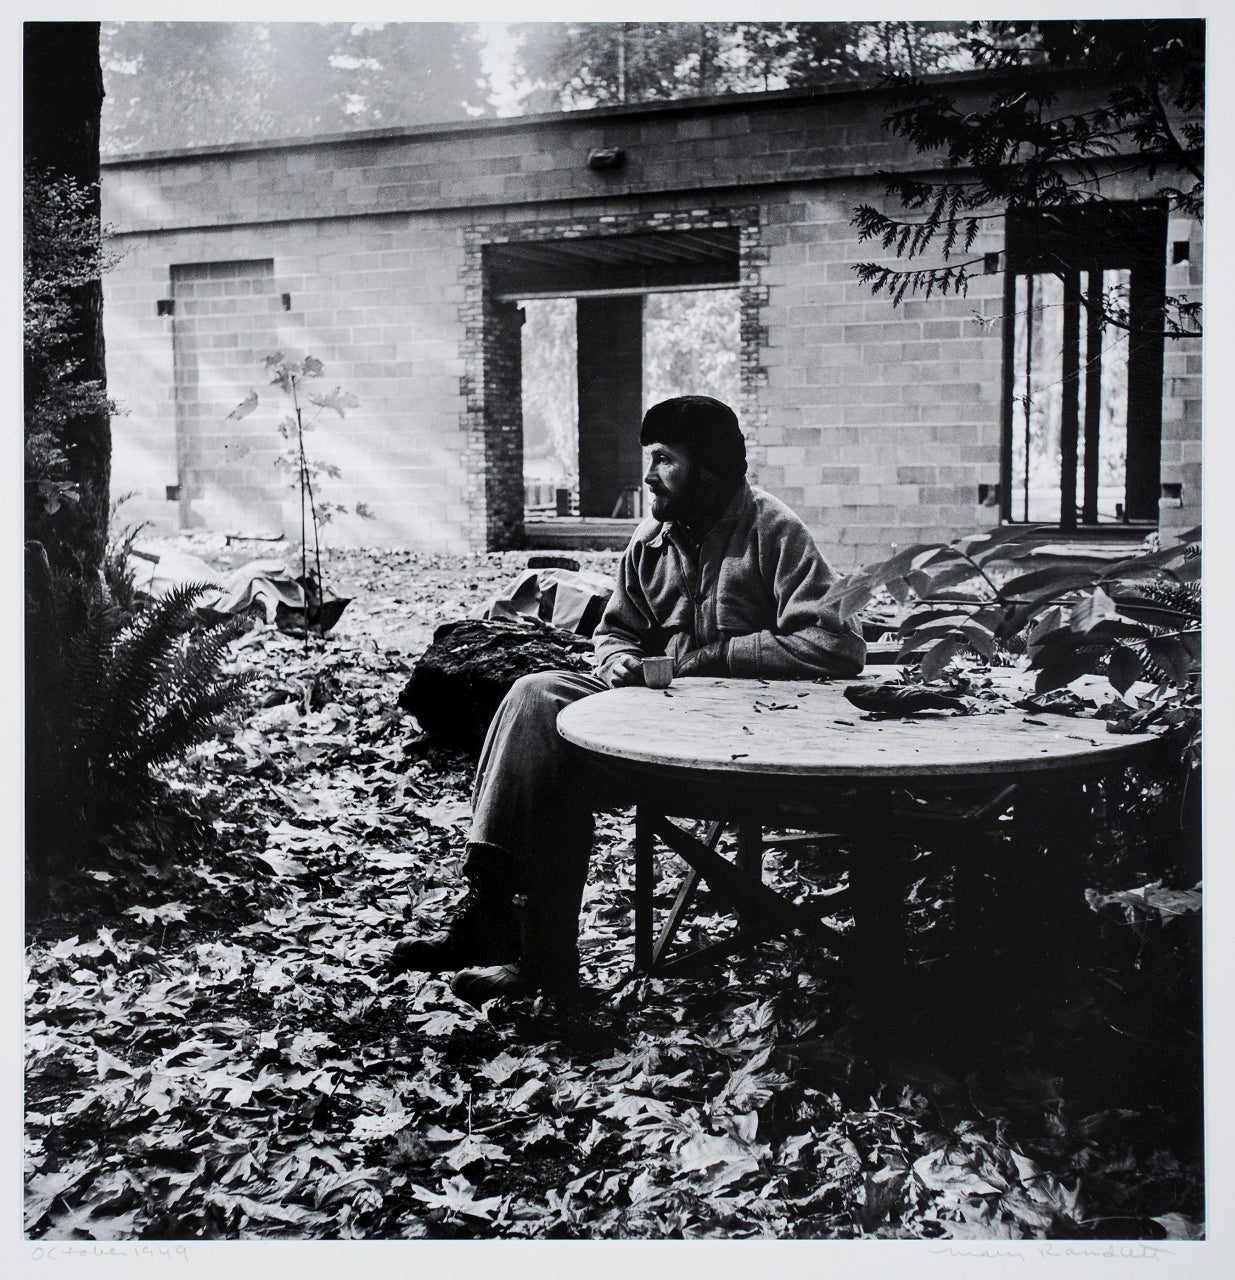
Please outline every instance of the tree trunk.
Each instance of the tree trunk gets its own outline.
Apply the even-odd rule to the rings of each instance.
[[[68,423],[63,436],[70,477],[80,498],[49,514],[36,499],[26,503],[25,637],[26,645],[25,711],[27,872],[36,897],[47,880],[75,861],[81,836],[83,788],[72,738],[73,713],[68,693],[68,653],[95,596],[106,545],[109,502],[111,438],[108,414],[102,410],[81,415]],[[24,158],[27,166],[71,177],[93,194],[95,212],[98,208],[99,132],[103,88],[99,57],[99,23],[26,23],[24,29]],[[79,381],[105,381],[101,280],[77,286],[71,296],[73,331],[69,356],[80,362],[73,376]]]
[[[24,28],[23,109],[25,165],[68,176],[93,193],[93,210],[98,214],[99,141],[103,86],[99,57],[99,24],[83,22],[26,22]],[[42,542],[54,570],[91,582],[96,578],[105,552],[109,510],[111,435],[108,414],[99,412],[76,418],[67,425],[66,440],[70,477],[77,487],[79,502],[67,503],[51,516],[35,505],[27,509],[27,538]],[[69,357],[80,361],[77,380],[106,382],[100,279],[75,288],[72,300],[75,325]]]

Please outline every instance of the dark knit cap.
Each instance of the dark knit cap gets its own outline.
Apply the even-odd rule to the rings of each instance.
[[[725,403],[707,396],[689,395],[669,399],[652,406],[643,417],[639,443],[644,446],[653,443],[676,444],[686,447],[696,463],[712,471],[728,483],[736,484],[747,472],[746,445],[735,414]]]

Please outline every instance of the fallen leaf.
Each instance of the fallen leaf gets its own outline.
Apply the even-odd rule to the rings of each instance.
[[[452,1169],[461,1170],[478,1160],[490,1163],[507,1162],[510,1158],[500,1146],[469,1135],[460,1142],[442,1153],[441,1157]]]
[[[472,811],[470,802],[453,800],[447,798],[430,805],[417,806],[414,810],[414,814],[437,828],[450,829],[470,821]]]
[[[1163,1227],[1167,1239],[1199,1241],[1205,1239],[1205,1229],[1204,1224],[1177,1212],[1173,1212],[1153,1217],[1151,1220]]]
[[[431,1208],[440,1208],[452,1214],[457,1214],[489,1220],[502,1203],[502,1197],[475,1198],[476,1188],[461,1174],[442,1182],[443,1192],[433,1193],[420,1185],[412,1184],[412,1191],[415,1198]]]
[[[181,902],[171,902],[152,907],[135,906],[125,909],[125,914],[133,916],[144,924],[165,924],[187,920],[187,909]]]

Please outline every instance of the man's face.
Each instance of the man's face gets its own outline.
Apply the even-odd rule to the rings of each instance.
[[[651,513],[655,519],[663,521],[687,519],[697,507],[701,494],[700,471],[684,445],[653,442],[644,448],[645,466],[644,482],[652,495]]]

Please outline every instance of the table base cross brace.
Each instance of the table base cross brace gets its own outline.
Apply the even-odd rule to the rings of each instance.
[[[843,952],[846,939],[814,909],[787,900],[762,882],[762,828],[756,823],[738,822],[738,854],[732,863],[715,851],[727,822],[710,821],[701,839],[662,814],[640,804],[636,818],[635,861],[635,970],[664,976],[689,973],[762,940],[798,929],[817,937],[833,951]],[[666,959],[666,954],[688,914],[701,881],[705,882],[722,906],[736,916],[739,928],[733,935],[683,955]],[[654,942],[654,851],[657,838],[690,867],[660,932]],[[837,899],[829,896],[829,911]]]

